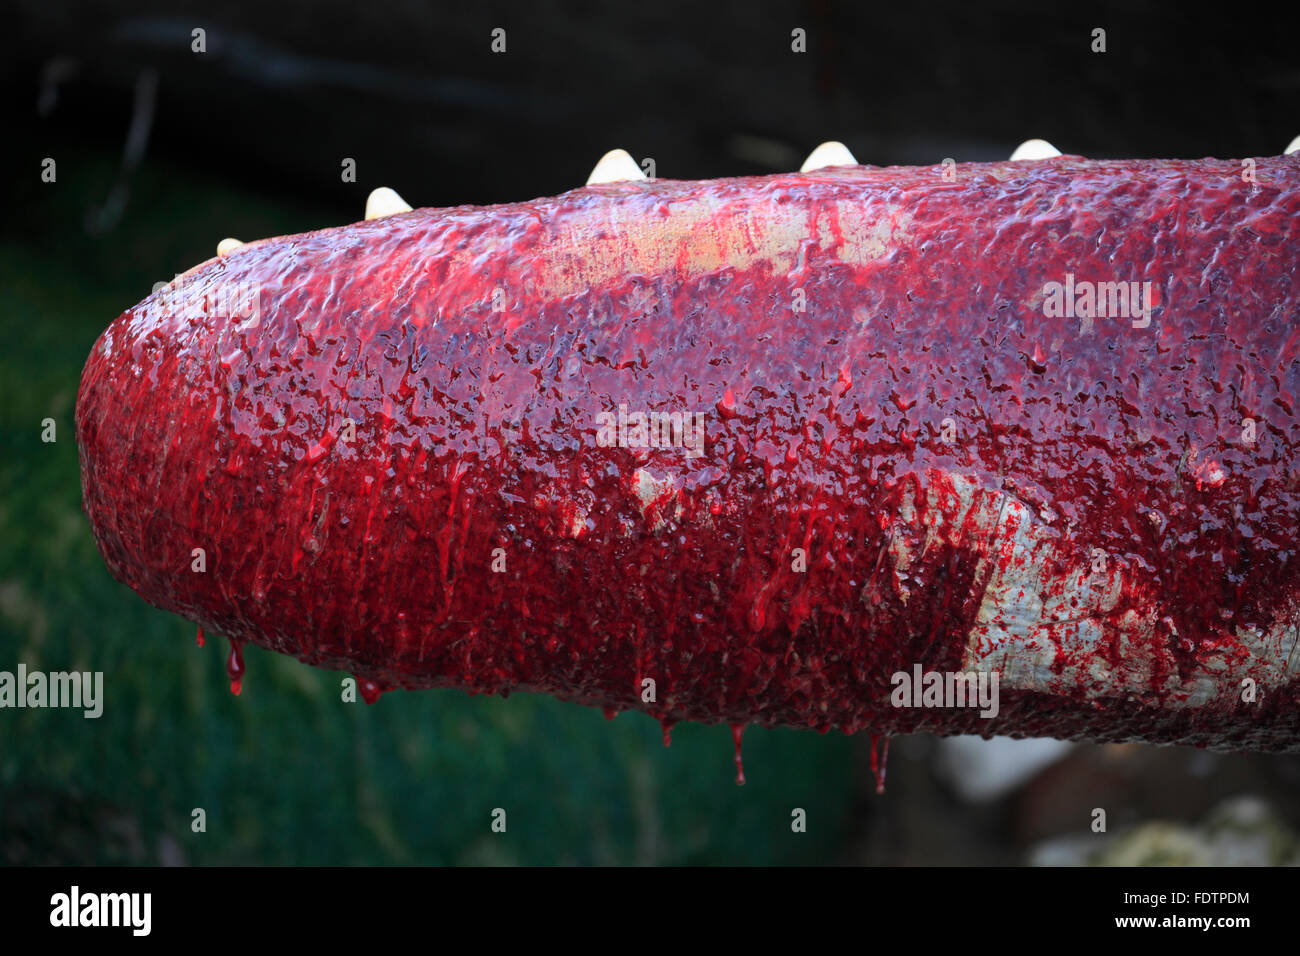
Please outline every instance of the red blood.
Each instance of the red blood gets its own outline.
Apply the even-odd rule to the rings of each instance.
[[[885,789],[885,782],[887,758],[889,745],[889,735],[872,734],[870,741],[870,767],[876,782],[876,794],[883,794]]]
[[[378,701],[385,690],[379,684],[372,680],[360,677],[356,677],[358,689],[365,703],[372,705]]]
[[[661,719],[661,726],[663,743],[665,747],[670,747],[672,742],[671,737],[675,722],[669,719]]]
[[[203,629],[200,625],[197,630],[196,643],[198,647],[203,647],[205,644],[205,638]]]
[[[122,314],[97,342],[84,371],[76,410],[85,509],[109,570],[151,602],[235,638],[393,687],[544,691],[570,701],[705,722],[1172,742],[1273,750],[1300,749],[1300,693],[1290,655],[1300,617],[1299,446],[1300,157],[1257,159],[1257,183],[1243,183],[1237,161],[1053,161],[959,165],[952,183],[931,169],[848,168],[750,179],[615,183],[515,205],[424,211],[242,246]],[[911,668],[962,671],[1002,667],[999,714],[986,720],[975,707],[892,707],[891,675]],[[1047,283],[1152,282],[1151,323],[1047,313]],[[703,450],[601,444],[598,415],[629,411],[705,415]],[[1241,700],[1240,676],[1258,677],[1258,699]],[[207,549],[207,572],[190,570],[195,547]],[[640,678],[656,681],[655,702],[641,699]],[[805,549],[807,569],[792,570],[792,549]],[[1260,437],[1241,440],[1247,418]]]
[[[744,725],[735,724],[731,727],[735,751],[735,760],[737,771],[736,784],[742,787],[746,782],[744,774],[741,749],[741,745],[744,729]]]
[[[238,696],[242,691],[242,680],[245,670],[242,652],[243,642],[231,637],[230,642],[231,650],[227,660],[226,668],[230,683],[231,694]]]

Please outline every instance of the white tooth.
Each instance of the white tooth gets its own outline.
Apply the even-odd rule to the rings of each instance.
[[[829,141],[821,144],[811,152],[801,167],[799,172],[808,172],[827,167],[858,165],[857,161],[846,147],[838,141]]]
[[[224,256],[245,243],[235,238],[225,238],[218,243],[217,248],[217,256]]]
[[[614,149],[603,155],[589,175],[586,185],[591,185],[612,182],[641,180],[648,178],[632,157],[624,149]]]
[[[1284,150],[1284,155],[1288,155],[1300,152],[1300,136],[1296,136]]]
[[[1036,138],[1025,141],[1018,146],[1009,158],[1013,161],[1046,159],[1061,156],[1061,152],[1045,140]]]
[[[365,215],[365,220],[373,220],[393,215],[412,211],[412,207],[397,193],[393,189],[386,187],[378,187],[371,192],[366,202]]]

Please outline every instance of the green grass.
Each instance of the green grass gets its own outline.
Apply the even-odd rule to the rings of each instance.
[[[114,171],[113,156],[67,152],[56,185],[31,184],[9,222],[23,238],[0,241],[0,667],[104,672],[105,711],[98,721],[69,710],[0,710],[0,862],[99,863],[450,864],[796,863],[835,859],[848,825],[854,749],[843,736],[751,729],[745,736],[746,787],[735,787],[730,731],[722,727],[680,726],[665,750],[657,723],[636,713],[607,722],[599,712],[531,695],[487,699],[452,691],[388,694],[374,707],[341,702],[340,677],[249,647],[243,696],[231,697],[223,669],[225,644],[214,637],[200,650],[190,623],[150,607],[107,574],[82,513],[72,415],[81,368],[96,337],[117,314],[146,295],[152,285],[209,256],[222,236],[249,238],[321,227],[344,219],[338,211],[248,194],[156,162],[141,171],[121,225],[103,237],[87,236],[81,226],[87,206],[106,193]],[[808,833],[792,834],[789,815],[796,806],[808,811]],[[491,813],[498,806],[507,810],[507,833],[491,833]],[[41,420],[57,422],[57,442],[41,442]],[[206,810],[206,833],[191,831],[193,809]],[[369,184],[358,185],[356,218]]]

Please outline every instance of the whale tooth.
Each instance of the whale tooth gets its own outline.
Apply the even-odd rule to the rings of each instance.
[[[217,256],[224,256],[245,243],[237,239],[228,237],[220,241],[217,246]]]
[[[1046,159],[1061,156],[1061,152],[1045,140],[1036,138],[1024,141],[1015,150],[1009,158],[1013,161]]]
[[[800,168],[800,172],[808,172],[829,167],[858,165],[857,161],[844,144],[837,141],[828,141],[822,143],[811,152]]]
[[[1284,150],[1284,155],[1288,155],[1300,152],[1300,135],[1297,135]]]
[[[378,219],[393,215],[412,211],[412,207],[395,191],[388,187],[380,187],[375,189],[370,193],[366,203],[365,212],[366,221]]]
[[[640,180],[648,178],[629,153],[622,149],[613,149],[603,155],[593,169],[586,182],[587,186],[603,183]]]

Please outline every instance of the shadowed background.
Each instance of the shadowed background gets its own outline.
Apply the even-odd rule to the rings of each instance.
[[[221,237],[252,239],[355,222],[372,187],[391,185],[416,207],[519,201],[579,187],[600,154],[619,145],[673,179],[794,170],[817,142],[841,138],[864,164],[889,165],[1001,159],[1031,135],[1096,158],[1276,155],[1300,129],[1300,58],[1286,32],[1245,11],[1202,15],[1175,4],[1086,5],[1066,13],[1023,4],[774,2],[526,5],[328,2],[63,4],[17,0],[0,43],[6,143],[0,286],[0,667],[105,672],[104,717],[86,721],[79,711],[0,710],[0,863],[1002,863],[1074,860],[1208,861],[1226,816],[1252,829],[1262,863],[1295,859],[1300,759],[1136,746],[1068,748],[1034,771],[1012,752],[974,751],[975,768],[1018,759],[983,798],[969,785],[978,772],[933,737],[894,740],[886,794],[875,795],[864,738],[752,729],[745,736],[746,787],[736,788],[727,728],[680,726],[665,750],[657,723],[633,713],[607,723],[599,712],[525,694],[499,701],[448,691],[388,694],[375,707],[340,702],[339,676],[249,647],[243,696],[227,693],[220,638],[196,649],[192,625],[150,607],[107,574],[81,511],[72,415],[81,366],[102,328],[161,282],[211,256]],[[1108,809],[1110,839],[1090,832],[1092,807]],[[509,811],[507,835],[489,832],[492,808]],[[790,832],[794,807],[807,810],[808,833]],[[57,442],[41,443],[43,418],[57,420]],[[191,832],[191,810],[206,809],[207,832]],[[43,158],[57,160],[57,181],[41,182]],[[1105,28],[1107,53],[1090,51],[1095,27]],[[194,28],[206,30],[207,53],[191,51]],[[793,29],[806,30],[806,53],[791,51]],[[506,52],[492,53],[492,30],[505,29]],[[356,182],[341,180],[343,159],[356,160]]]

